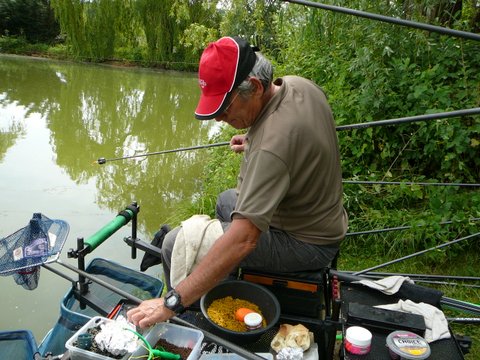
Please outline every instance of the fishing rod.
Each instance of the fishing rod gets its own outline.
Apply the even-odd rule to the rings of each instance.
[[[454,318],[448,317],[446,318],[449,323],[455,322],[453,323],[468,324],[480,324],[480,318],[472,318],[458,317]]]
[[[363,235],[376,234],[385,232],[396,231],[407,230],[411,229],[415,227],[424,227],[429,225],[427,224],[418,224],[418,225],[411,226],[413,225],[407,225],[388,228],[378,229],[369,230],[354,232],[348,232],[347,231],[346,236],[354,236]],[[449,225],[454,223],[456,222],[452,220],[449,220],[441,222],[434,224],[437,225]],[[480,218],[471,218],[467,220],[473,222],[480,220]]]
[[[425,284],[438,285],[447,286],[462,287],[476,289],[480,288],[480,285],[473,284],[469,284],[454,282],[434,280],[429,280],[421,276],[417,277],[413,276],[403,275],[399,273],[393,273],[389,276],[407,276],[413,280],[416,284],[420,283]],[[366,278],[379,280],[386,276],[375,275],[368,273],[361,275]],[[345,273],[354,273],[351,271],[345,271]]]
[[[473,314],[479,317],[480,313],[480,307],[479,305],[464,301],[443,296],[439,300],[441,304],[449,308]],[[350,283],[354,283],[362,281],[367,279],[363,274],[360,276],[355,273],[348,273],[333,269],[329,269],[329,275],[338,279],[338,280]],[[419,298],[411,301],[418,302],[422,302],[421,297],[427,295],[420,292],[413,293],[411,288],[408,292],[411,296],[412,295]],[[402,286],[412,287],[416,285],[405,282]],[[430,292],[435,290],[428,288],[424,288]],[[434,296],[434,293],[430,293],[430,296]]]
[[[480,107],[475,108],[439,113],[414,116],[369,122],[338,126],[336,128],[337,131],[341,131],[365,128],[379,126],[398,125],[398,124],[432,120],[437,120],[442,119],[480,114]],[[170,153],[202,149],[230,145],[229,141],[225,142],[221,142],[210,144],[186,147],[142,154],[121,157],[108,159],[102,157],[92,162],[101,165],[109,162],[148,156]]]
[[[107,159],[102,157],[93,162],[101,165],[107,162],[117,161],[122,160],[136,158],[140,157],[144,157],[169,153],[186,151],[193,150],[209,148],[229,145],[231,142],[221,142],[217,143],[186,147],[161,151],[148,153],[144,154],[134,155],[122,157]]]
[[[428,280],[426,279],[435,280],[448,280],[471,281],[476,282],[480,281],[480,277],[472,276],[447,275],[425,274],[401,273],[379,272],[370,272],[362,274],[362,276],[380,279],[381,278],[391,276],[399,276],[408,277],[414,281],[421,280]],[[355,271],[342,271],[348,274],[353,274]]]
[[[444,186],[449,187],[447,186],[469,187],[480,187],[480,183],[442,183],[430,182],[432,183],[427,182],[395,181],[371,181],[343,180],[342,182],[345,184],[352,184],[375,185],[407,185],[430,186]]]
[[[370,19],[394,24],[403,26],[410,27],[451,36],[473,40],[480,41],[480,35],[474,33],[456,30],[438,26],[392,17],[346,8],[332,5],[328,5],[309,1],[297,0],[281,0],[283,1],[322,9]]]
[[[404,260],[412,258],[430,251],[439,249],[459,242],[465,240],[480,236],[480,232],[477,233],[473,234],[441,244],[409,255],[400,258],[378,265],[374,266],[370,268],[355,272],[351,275],[359,276],[358,275],[364,274],[377,269],[400,262]]]
[[[458,310],[479,316],[480,314],[480,307],[479,305],[468,302],[455,299],[443,296],[440,302],[443,305],[448,308]]]
[[[480,114],[480,107],[475,108],[460,110],[439,113],[433,114],[429,114],[406,117],[375,121],[370,122],[347,125],[337,126],[335,130],[339,131],[365,128],[375,126],[379,126],[396,125],[404,123],[409,123],[421,121],[435,120],[472,115],[476,115]]]
[[[347,231],[346,236],[352,236],[365,235],[374,234],[393,231],[407,230],[416,227],[423,227],[428,225],[420,224],[415,226],[408,225],[395,227],[379,229],[368,230],[355,232],[348,232]],[[447,225],[452,224],[455,222],[451,220],[447,221],[442,222],[435,224],[438,225]],[[472,218],[474,219],[469,219],[469,221],[476,221],[480,220],[480,218]]]

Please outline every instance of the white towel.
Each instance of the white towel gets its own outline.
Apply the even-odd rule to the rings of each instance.
[[[206,215],[195,215],[181,223],[181,228],[176,237],[172,252],[170,280],[171,286],[174,287],[191,273],[193,269],[207,253],[213,244],[223,233],[223,229],[218,219],[212,219]]]
[[[412,283],[414,282],[408,277],[398,276],[390,276],[379,280],[374,281],[365,279],[363,280],[352,282],[355,283],[359,283],[382,292],[389,295],[395,294],[400,288],[405,281]]]
[[[395,304],[379,305],[375,307],[391,310],[394,310],[421,315],[424,317],[426,327],[425,340],[430,343],[437,340],[451,338],[447,320],[443,312],[439,309],[432,305],[421,302],[422,303],[416,303],[409,300],[399,300],[399,302]]]

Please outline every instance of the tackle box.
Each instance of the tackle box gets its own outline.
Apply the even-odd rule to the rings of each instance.
[[[325,300],[325,286],[324,278],[325,274],[324,270],[294,273],[270,273],[246,268],[242,268],[240,276],[242,280],[251,282],[262,285],[269,289],[277,298],[280,304],[282,314],[312,317],[322,319],[324,318]]]
[[[204,335],[200,330],[193,329],[179,325],[166,322],[162,322],[157,324],[148,330],[143,336],[153,348],[159,339],[163,339],[172,344],[178,347],[185,347],[191,349],[190,355],[185,360],[197,360],[200,355],[200,350]],[[70,360],[109,360],[113,358],[80,348],[76,346],[79,335],[88,332],[89,329],[96,327],[103,323],[116,321],[104,317],[96,316],[89,321],[68,340],[65,346],[69,350]],[[146,359],[148,354],[143,343],[133,353],[124,355],[121,360],[133,359]]]

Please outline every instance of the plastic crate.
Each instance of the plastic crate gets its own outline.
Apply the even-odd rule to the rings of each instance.
[[[183,347],[193,349],[187,359],[181,359],[184,360],[197,360],[200,355],[201,346],[204,336],[200,330],[193,329],[171,323],[163,322],[156,325],[146,334],[145,338],[153,348],[160,338],[178,347]],[[131,355],[133,360],[142,356],[147,355],[147,350],[141,347]]]
[[[34,338],[33,333],[29,330],[15,330],[13,331],[8,331],[0,332],[0,358],[5,359],[32,359],[37,351],[37,345]]]
[[[106,360],[115,359],[110,357],[99,354],[83,349],[79,348],[74,345],[77,341],[79,335],[88,332],[89,329],[94,328],[98,326],[103,323],[113,322],[114,321],[100,316],[96,316],[92,318],[81,328],[66,342],[65,346],[69,352],[70,360],[89,360],[93,359],[98,360]],[[130,355],[126,354],[122,359],[128,359]]]

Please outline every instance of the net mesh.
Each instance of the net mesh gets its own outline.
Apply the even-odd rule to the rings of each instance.
[[[40,213],[34,213],[32,218],[27,226],[0,240],[0,275],[5,276],[13,275],[15,282],[20,285],[29,290],[35,289],[38,284],[40,273],[40,265],[55,261],[58,257],[62,249],[69,231],[69,226],[64,220],[53,220]]]

